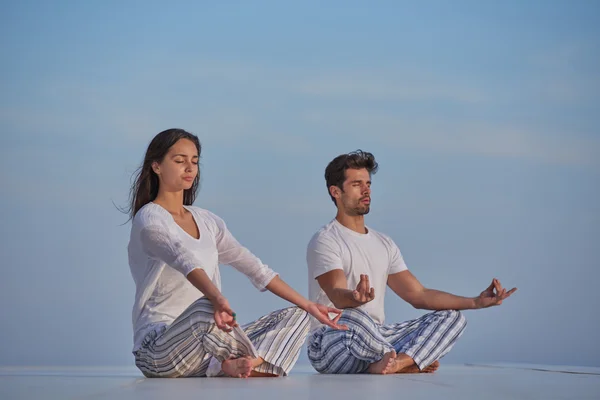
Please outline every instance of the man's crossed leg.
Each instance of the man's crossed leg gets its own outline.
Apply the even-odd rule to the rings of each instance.
[[[391,325],[378,325],[363,311],[357,307],[344,310],[339,322],[348,326],[348,331],[336,331],[324,326],[317,330],[308,338],[308,355],[313,367],[321,373],[345,374],[360,373],[387,374],[402,373],[433,372],[439,367],[439,359],[449,352],[466,327],[466,320],[460,312],[451,310],[433,312],[416,319]]]

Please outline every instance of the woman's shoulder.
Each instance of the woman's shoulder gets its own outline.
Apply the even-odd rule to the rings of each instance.
[[[225,227],[225,223],[221,218],[211,211],[200,207],[194,206],[185,206],[188,210],[194,213],[196,218],[201,221],[215,234],[221,230]]]
[[[205,219],[216,220],[220,220],[220,218],[215,214],[209,210],[196,206],[190,205],[192,206],[185,206],[188,210],[192,212],[198,216]]]
[[[136,214],[133,220],[133,224],[139,226],[156,225],[160,225],[168,223],[169,219],[172,219],[171,215],[162,207],[154,203],[150,202],[140,208]]]

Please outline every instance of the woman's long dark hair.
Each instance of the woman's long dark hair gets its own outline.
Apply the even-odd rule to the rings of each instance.
[[[130,192],[129,206],[124,211],[132,219],[142,207],[155,199],[158,193],[159,185],[159,181],[158,177],[151,167],[154,162],[161,162],[171,147],[180,139],[186,139],[190,140],[195,144],[199,158],[201,153],[201,146],[198,137],[182,129],[169,129],[159,133],[153,138],[148,147],[144,159],[143,164],[138,168],[134,174],[133,182]],[[183,201],[184,205],[193,205],[198,192],[200,176],[200,169],[198,173],[194,180],[191,188],[184,190]]]

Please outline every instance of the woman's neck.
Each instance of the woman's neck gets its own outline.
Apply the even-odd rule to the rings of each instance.
[[[186,211],[183,205],[183,190],[177,192],[173,192],[159,191],[158,195],[153,201],[153,203],[158,204],[169,212],[173,215],[183,215]]]

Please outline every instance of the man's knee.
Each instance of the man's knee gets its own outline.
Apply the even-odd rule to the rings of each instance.
[[[463,313],[459,311],[455,310],[450,310],[450,317],[454,319],[456,319],[456,324],[461,327],[461,330],[465,328],[467,325],[467,320]]]
[[[347,325],[349,331],[360,336],[370,336],[377,335],[379,328],[376,322],[364,310],[357,308],[350,308],[344,310],[338,324]]]
[[[370,325],[375,325],[375,323],[371,317],[363,310],[359,308],[348,308],[344,309],[340,318],[339,323],[342,324],[352,325],[357,323],[361,325],[366,323]]]
[[[310,363],[315,370],[322,374],[349,374],[362,372],[366,367],[362,366],[366,362],[356,359],[343,342],[345,337],[348,335],[348,331],[335,331],[327,328],[325,334],[316,335],[309,339],[307,349],[308,356]]]
[[[456,326],[458,331],[459,329],[461,332],[466,328],[467,324],[467,320],[463,313],[457,310],[446,310],[442,311],[437,311],[435,314],[439,315],[445,319],[452,321],[452,324]]]

